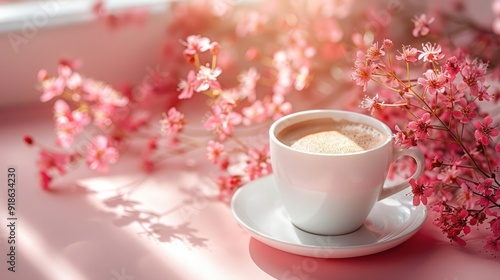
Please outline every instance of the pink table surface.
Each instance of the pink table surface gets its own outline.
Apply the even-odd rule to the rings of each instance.
[[[434,227],[430,215],[420,231],[402,245],[378,254],[348,259],[314,259],[282,252],[257,241],[237,224],[228,205],[216,199],[212,178],[215,170],[204,158],[204,149],[199,149],[166,161],[152,174],[147,175],[139,168],[133,152],[124,156],[109,174],[102,175],[87,171],[83,168],[61,180],[52,192],[43,191],[39,186],[35,163],[37,151],[22,143],[22,136],[28,133],[49,145],[54,139],[50,107],[3,108],[0,112],[0,261],[0,279],[117,279],[376,279],[430,279],[451,280],[474,279],[500,279],[500,259],[482,251],[481,232],[475,232],[476,237],[469,240],[469,247],[463,248],[453,245]],[[16,273],[7,271],[7,166],[16,166],[18,181],[16,203],[17,228],[16,235]]]

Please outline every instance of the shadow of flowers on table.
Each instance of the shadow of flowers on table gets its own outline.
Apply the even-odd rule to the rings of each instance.
[[[191,247],[206,248],[208,239],[198,236],[198,230],[193,227],[189,221],[183,221],[178,224],[166,223],[161,221],[162,217],[169,215],[186,206],[182,203],[163,212],[159,212],[151,210],[145,209],[145,205],[140,201],[134,199],[127,193],[122,193],[118,192],[117,194],[104,200],[103,203],[106,207],[116,210],[116,215],[113,224],[119,227],[127,226],[135,223],[141,227],[142,231],[140,234],[144,235],[150,239],[159,242],[168,242],[179,241]]]
[[[198,230],[191,227],[189,223],[184,223],[179,225],[173,226],[167,225],[160,223],[150,224],[151,231],[147,234],[150,234],[160,242],[171,242],[175,240],[180,240],[185,242],[189,245],[193,247],[199,247],[203,248],[207,246],[206,242],[209,240],[202,237],[198,237],[197,234]]]
[[[126,191],[118,190],[116,194],[102,201],[106,207],[112,209],[116,214],[113,224],[119,227],[128,226],[134,224],[139,225],[142,230],[141,234],[154,241],[165,243],[179,241],[190,247],[206,248],[208,239],[200,236],[198,230],[192,226],[189,220],[190,216],[197,214],[207,205],[210,199],[205,197],[197,191],[182,189],[181,191],[187,195],[188,197],[176,205],[162,212],[147,209],[147,206],[142,202],[133,198],[131,194],[135,188],[134,186]],[[162,218],[174,213],[181,214],[183,219],[177,225],[171,222],[167,223],[162,221]]]

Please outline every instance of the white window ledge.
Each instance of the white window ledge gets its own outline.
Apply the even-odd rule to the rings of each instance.
[[[42,0],[40,1],[35,1],[13,2],[0,4],[0,32],[4,32],[17,31],[25,29],[37,29],[56,25],[89,21],[96,17],[92,12],[92,7],[98,1],[94,0],[81,0],[77,1],[65,0]],[[174,2],[171,0],[109,0],[104,2],[106,9],[110,11],[119,11],[127,8],[142,7],[146,7],[152,12],[158,12],[165,11],[168,7],[168,3]]]

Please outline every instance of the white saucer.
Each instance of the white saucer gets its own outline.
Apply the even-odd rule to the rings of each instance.
[[[422,205],[415,207],[412,202],[412,196],[407,195],[411,190],[404,191],[378,202],[372,210],[363,226],[358,230],[350,234],[335,236],[316,235],[301,230],[292,225],[280,200],[274,180],[273,174],[253,181],[240,188],[233,196],[231,204],[233,214],[239,224],[258,240],[270,246],[280,250],[300,255],[319,258],[344,258],[362,256],[380,252],[394,247],[407,240],[418,231],[425,221],[427,213],[426,207]]]

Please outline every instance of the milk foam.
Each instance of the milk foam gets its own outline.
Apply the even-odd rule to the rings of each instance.
[[[317,123],[308,121],[307,125],[303,123],[296,124],[293,128],[283,133],[281,141],[294,149],[305,152],[329,154],[346,154],[360,152],[374,148],[382,144],[386,138],[381,132],[373,127],[364,124],[345,121],[334,121],[330,120]]]
[[[352,153],[359,152],[365,150],[359,145],[348,137],[336,131],[326,131],[307,135],[301,138],[292,144],[291,147],[295,149],[300,151],[316,153],[333,154],[337,154]]]

